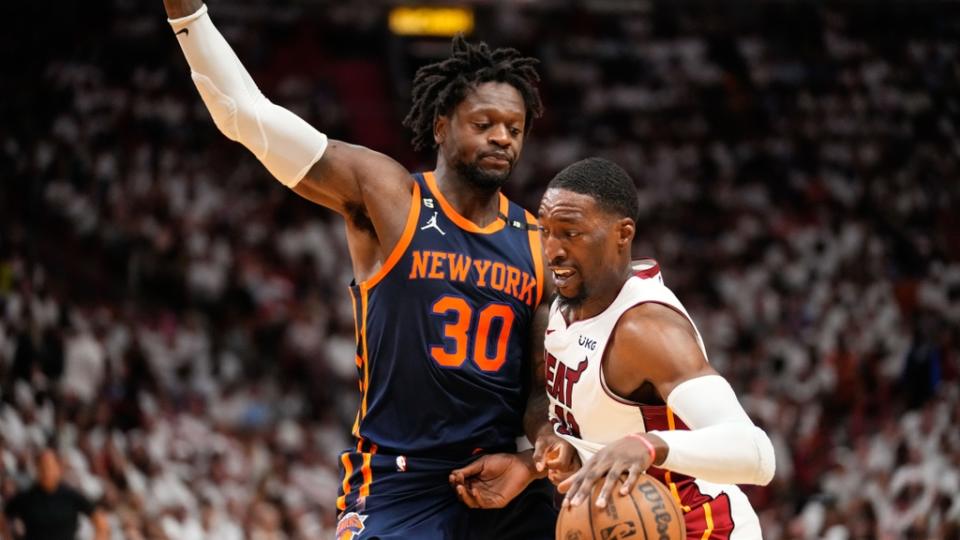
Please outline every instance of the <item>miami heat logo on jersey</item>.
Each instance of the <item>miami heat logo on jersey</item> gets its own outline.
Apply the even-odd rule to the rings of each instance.
[[[568,367],[551,354],[546,353],[546,371],[547,391],[557,402],[554,409],[554,424],[559,433],[580,437],[579,427],[572,413],[573,405],[573,390],[588,365],[588,361],[585,357],[575,368]]]

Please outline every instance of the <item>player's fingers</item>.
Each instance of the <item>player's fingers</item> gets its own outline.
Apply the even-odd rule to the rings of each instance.
[[[605,473],[607,469],[602,463],[593,463],[583,471],[583,469],[575,475],[577,479],[567,495],[570,506],[576,506],[582,502],[590,498],[590,493],[596,479]]]
[[[582,475],[578,473],[571,476],[562,482],[557,486],[557,490],[562,494],[567,494],[563,502],[569,506],[572,501],[572,497],[579,487],[579,485],[582,480]]]
[[[539,472],[544,469],[544,461],[546,453],[546,447],[548,446],[541,438],[537,438],[534,447],[534,452],[532,457],[536,470]]]
[[[630,493],[643,471],[637,464],[632,464],[628,470],[628,475],[624,481],[619,491],[623,495]]]
[[[574,458],[577,454],[570,445],[561,444],[556,446],[556,452],[547,460],[546,465],[549,469],[570,470],[574,467]]]
[[[464,504],[471,508],[480,508],[480,506],[476,499],[464,485],[457,485],[456,489],[458,497]]]
[[[570,501],[569,506],[577,506],[590,498],[591,489],[593,484],[587,481],[585,477],[580,480],[575,489],[571,487],[571,491],[567,495],[567,497]]]
[[[548,473],[548,479],[556,486],[557,486],[571,477],[574,473],[574,471],[565,471],[555,470],[551,469]]]
[[[596,500],[596,506],[602,508],[606,506],[610,493],[621,474],[623,468],[616,463],[607,473],[604,479],[603,484]]]
[[[464,479],[473,476],[480,474],[482,472],[484,464],[484,458],[482,457],[463,467],[452,471],[452,475],[455,475],[458,479],[458,483],[464,483]]]
[[[469,491],[480,508],[487,509],[500,508],[502,505],[493,497],[488,494],[483,494],[475,487]]]

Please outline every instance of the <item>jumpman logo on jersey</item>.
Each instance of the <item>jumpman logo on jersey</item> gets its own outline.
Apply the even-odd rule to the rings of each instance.
[[[437,223],[438,212],[434,212],[433,215],[427,222],[420,230],[425,230],[429,228],[434,228],[443,235],[446,233],[441,229],[439,227]]]

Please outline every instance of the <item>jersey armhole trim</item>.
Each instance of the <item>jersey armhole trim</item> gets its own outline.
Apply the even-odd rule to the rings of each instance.
[[[411,241],[416,229],[416,226],[419,220],[420,208],[420,187],[418,183],[414,181],[411,202],[411,208],[408,214],[406,224],[399,240],[377,273],[359,284],[359,288],[367,291],[371,289],[387,276],[405,252]]]
[[[524,212],[528,226],[528,234],[529,244],[535,272],[536,286],[536,299],[533,308],[536,309],[540,304],[542,300],[544,285],[543,281],[544,277],[541,241],[541,233],[537,221],[530,212],[525,210]]]

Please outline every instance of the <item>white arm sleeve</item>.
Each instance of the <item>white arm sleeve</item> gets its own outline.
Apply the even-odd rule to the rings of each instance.
[[[208,8],[204,5],[190,16],[169,20],[191,69],[191,76],[218,129],[231,140],[238,141],[250,150],[280,182],[292,188],[300,181],[314,163],[319,160],[327,146],[327,137],[289,111],[270,102],[260,91],[227,42],[213,24],[207,13]]]
[[[775,468],[774,447],[765,432],[754,425],[740,404],[730,384],[720,375],[710,375],[685,381],[676,387],[667,398],[667,404],[690,429],[679,431],[652,431],[669,446],[668,456],[660,467],[714,483],[766,485],[773,479]]]

